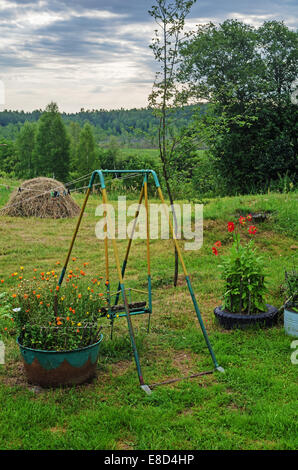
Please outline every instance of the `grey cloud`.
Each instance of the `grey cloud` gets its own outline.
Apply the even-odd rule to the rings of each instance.
[[[154,25],[147,11],[154,4],[154,0],[45,0],[41,1],[29,0],[10,0],[18,5],[16,8],[1,10],[0,23],[0,76],[22,69],[28,69],[28,75],[33,75],[37,79],[42,76],[43,88],[36,88],[36,94],[48,93],[44,79],[45,73],[52,74],[66,89],[71,75],[104,64],[126,62],[126,73],[120,72],[118,77],[114,71],[100,83],[95,75],[93,82],[88,74],[90,99],[92,101],[92,93],[105,93],[105,80],[110,87],[117,81],[125,85],[135,85],[136,89],[149,88],[156,65],[149,49],[151,25],[153,34]],[[298,9],[297,0],[198,0],[191,10],[189,19],[209,18],[220,22],[236,13],[249,19],[253,15],[269,15],[268,18],[280,19],[284,18],[291,22],[291,26],[297,25]],[[98,15],[104,10],[116,16],[106,17]],[[28,20],[33,12],[35,16],[35,22],[19,24]],[[48,15],[49,19],[40,17],[40,24],[36,23],[39,19],[38,14]],[[132,100],[132,106],[136,105]]]

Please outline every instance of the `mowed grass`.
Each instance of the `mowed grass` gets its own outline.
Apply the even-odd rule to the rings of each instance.
[[[125,318],[116,322],[113,342],[109,338],[109,323],[104,319],[104,339],[98,364],[97,378],[90,384],[63,389],[50,389],[36,393],[26,384],[14,336],[6,340],[6,366],[0,366],[0,449],[145,449],[149,450],[190,449],[297,449],[297,366],[291,363],[291,344],[294,339],[285,335],[281,319],[278,326],[267,330],[255,328],[244,331],[224,331],[214,320],[213,309],[221,303],[221,282],[217,265],[218,261],[211,253],[211,248],[216,239],[223,242],[222,253],[229,249],[230,239],[226,231],[226,223],[240,211],[272,210],[271,218],[258,226],[257,244],[265,259],[268,276],[268,302],[279,307],[283,302],[282,286],[285,267],[290,266],[297,247],[295,226],[297,209],[296,195],[269,195],[207,200],[204,210],[204,245],[198,252],[186,251],[184,255],[211,342],[219,362],[225,369],[225,374],[218,373],[155,388],[152,395],[148,396],[140,389],[130,346]],[[133,318],[142,367],[146,383],[151,383],[212,369],[212,362],[202,336],[181,271],[177,288],[172,287],[173,251],[171,241],[154,239],[151,243],[153,295],[153,314],[151,320],[151,332],[147,334],[147,316]],[[6,291],[10,283],[8,276],[22,265],[25,273],[31,276],[35,267],[38,272],[57,268],[56,261],[64,261],[75,225],[75,220],[52,220],[0,218],[0,278],[6,279],[1,289]],[[104,275],[104,243],[95,237],[95,209],[99,201],[98,197],[91,196],[73,252],[77,260],[71,263],[72,269],[88,261],[90,277]],[[146,243],[142,240],[134,240],[126,276],[127,286],[146,289]],[[115,261],[111,250],[111,269],[113,286],[116,291],[117,282]],[[124,256],[127,241],[118,241],[120,256]],[[77,202],[82,205],[83,195],[76,195]]]

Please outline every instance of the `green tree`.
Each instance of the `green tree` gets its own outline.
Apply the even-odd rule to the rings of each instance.
[[[105,148],[101,147],[100,149],[99,158],[99,166],[103,169],[116,169],[117,164],[117,160],[119,156],[120,150],[120,146],[118,140],[115,136],[111,136]]]
[[[69,172],[69,163],[70,157],[69,153],[70,147],[70,141],[64,124],[60,115],[58,107],[56,103],[50,103],[46,108],[39,121],[36,139],[35,155],[36,175],[47,175],[51,177],[54,177],[63,181],[66,180]]]
[[[15,175],[15,171],[17,164],[17,159],[16,155],[14,142],[10,141],[11,140],[0,139],[0,170],[12,176]]]
[[[297,32],[291,31],[281,22],[274,21],[266,22],[258,29],[236,20],[228,20],[218,26],[211,24],[200,26],[196,32],[191,34],[181,49],[181,53],[184,59],[180,72],[180,78],[184,83],[188,83],[193,95],[198,99],[208,100],[212,105],[205,117],[205,137],[229,193],[246,192],[266,189],[272,180],[288,173],[294,178],[297,164],[297,140],[295,136],[297,117],[297,106],[291,103],[290,96],[291,85],[297,72],[298,63]]]
[[[72,171],[76,171],[77,164],[78,150],[81,128],[78,122],[74,121],[71,121],[69,125],[68,130],[70,138],[70,170]]]
[[[18,159],[18,175],[30,178],[34,176],[35,172],[34,165],[35,136],[36,134],[36,125],[27,121],[26,121],[21,129],[19,134],[16,140],[16,151]]]
[[[155,31],[155,35],[150,46],[153,52],[155,59],[161,69],[157,72],[152,92],[149,97],[149,105],[154,111],[155,116],[159,119],[158,137],[159,153],[162,164],[163,174],[172,209],[174,202],[170,180],[170,162],[174,155],[175,148],[182,137],[175,134],[175,127],[171,118],[172,112],[179,106],[184,105],[187,101],[186,97],[177,86],[177,68],[179,61],[179,50],[181,46],[182,36],[184,29],[185,19],[196,0],[157,0],[149,11],[150,16],[153,17],[158,27]],[[178,254],[175,248],[175,261],[174,284],[176,287],[178,278]],[[173,215],[175,230],[177,227],[177,219],[173,208]]]
[[[83,174],[87,174],[95,169],[95,158],[96,154],[95,150],[96,146],[93,131],[91,125],[87,122],[84,126],[80,133],[77,154],[77,169]]]

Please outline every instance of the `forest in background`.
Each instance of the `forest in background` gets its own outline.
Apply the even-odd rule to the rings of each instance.
[[[173,198],[190,198],[266,192],[270,190],[286,192],[295,190],[297,178],[298,128],[298,106],[293,98],[298,68],[298,35],[282,22],[266,21],[258,29],[237,20],[227,20],[219,25],[200,25],[181,42],[175,42],[191,2],[180,2],[181,16],[171,16],[171,12],[165,9],[163,0],[158,0],[159,9],[151,10],[165,28],[170,27],[166,46],[158,40],[152,42],[152,49],[163,73],[157,76],[149,101],[150,107],[130,110],[83,110],[74,114],[60,113],[57,103],[50,103],[44,111],[38,110],[28,113],[20,111],[3,111],[0,115],[0,175],[23,179],[39,176],[51,176],[65,182],[75,179],[98,168],[115,169],[132,169],[151,168],[155,170]],[[130,190],[135,184],[130,180]]]

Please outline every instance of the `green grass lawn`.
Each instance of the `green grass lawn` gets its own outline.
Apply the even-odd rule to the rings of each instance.
[[[124,158],[125,157],[133,156],[144,157],[151,157],[155,159],[159,159],[159,149],[152,148],[152,149],[133,148],[121,147],[120,153],[120,157]]]
[[[90,384],[63,389],[48,389],[37,393],[26,383],[14,335],[6,339],[6,364],[0,367],[0,449],[146,449],[151,450],[190,449],[298,449],[297,419],[297,366],[290,363],[292,339],[284,334],[282,319],[276,327],[269,329],[252,328],[245,331],[224,331],[214,320],[213,309],[221,303],[221,282],[217,265],[218,259],[211,255],[211,247],[216,240],[222,240],[224,253],[229,248],[230,240],[226,231],[226,223],[239,211],[271,211],[271,219],[259,225],[256,243],[265,259],[268,276],[268,303],[280,307],[284,301],[281,289],[285,267],[291,266],[297,247],[297,199],[295,194],[272,194],[207,200],[204,210],[204,246],[197,252],[185,251],[185,258],[210,339],[220,365],[225,368],[225,374],[217,373],[157,388],[150,397],[140,389],[130,346],[125,318],[116,323],[113,343],[109,338],[109,323],[104,319],[104,339],[98,364],[97,378]],[[144,315],[133,319],[145,382],[150,383],[212,369],[212,362],[205,344],[182,275],[176,289],[172,286],[173,252],[171,241],[153,240],[151,244],[154,312],[151,321],[151,332],[146,334],[147,319]],[[24,265],[24,275],[31,275],[35,267],[39,271],[57,268],[56,261],[63,263],[75,224],[75,220],[43,220],[0,217],[0,279],[6,280],[0,289],[7,290],[12,281],[7,277]],[[73,252],[78,260],[71,263],[72,269],[88,260],[90,276],[104,275],[104,244],[96,238],[94,232],[97,219],[94,214],[99,199],[92,195]],[[126,278],[128,286],[146,289],[146,243],[141,240],[134,240]],[[114,259],[111,252],[112,281],[115,288],[117,284]],[[124,256],[126,241],[119,241],[120,256]],[[83,195],[75,195],[78,203],[82,203]],[[7,199],[7,194],[0,199],[3,205]]]

